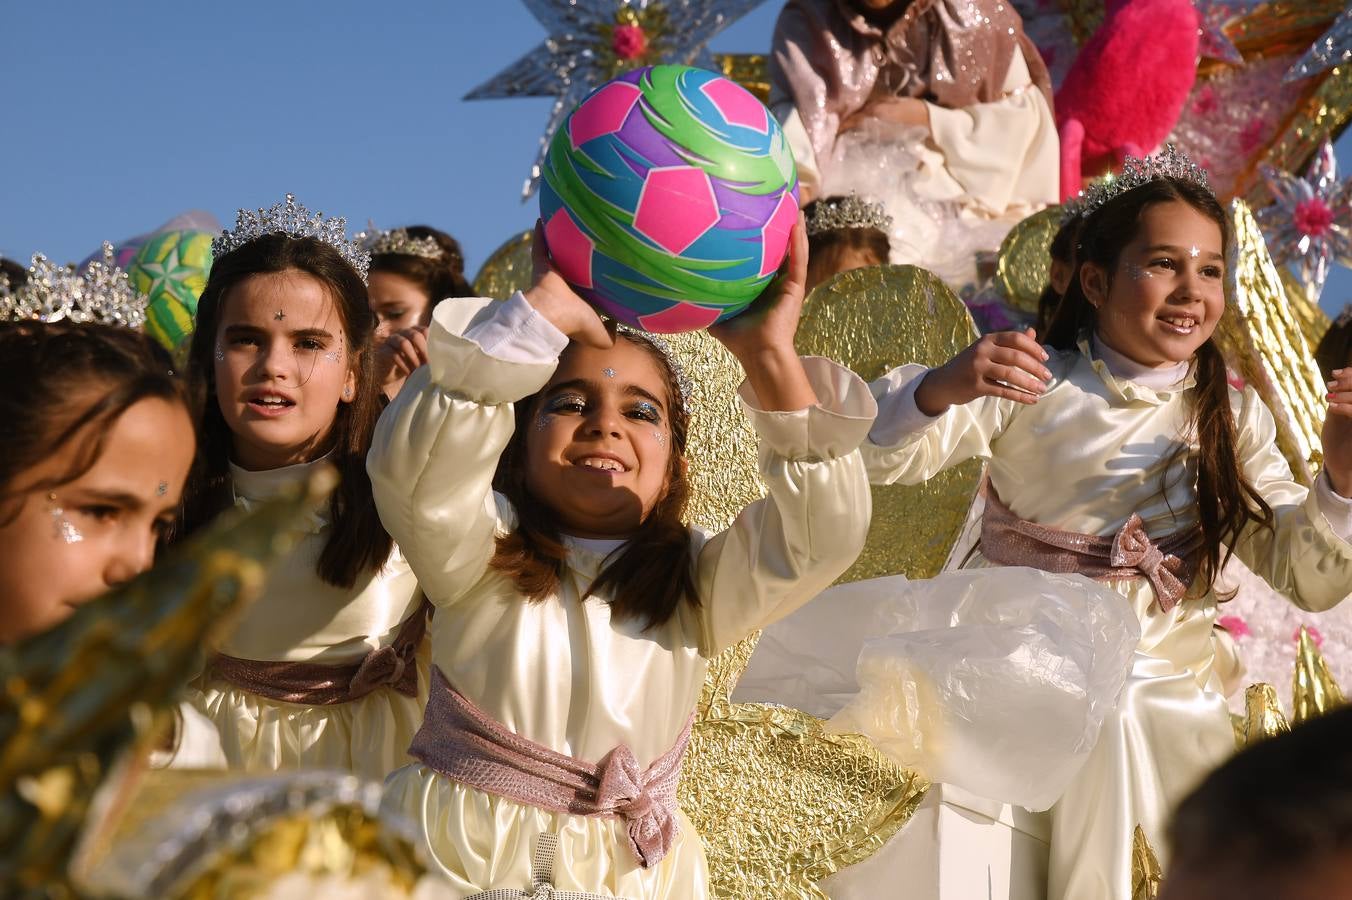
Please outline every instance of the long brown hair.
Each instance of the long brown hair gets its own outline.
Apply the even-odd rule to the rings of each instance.
[[[228,291],[252,275],[296,270],[317,279],[328,291],[341,318],[347,338],[347,354],[356,376],[355,397],[339,406],[331,429],[332,449],[330,459],[342,478],[331,498],[329,535],[315,569],[320,578],[336,587],[351,588],[361,573],[382,567],[394,546],[377,515],[365,462],[381,407],[379,387],[375,382],[370,344],[376,321],[369,308],[365,283],[357,271],[332,247],[315,238],[270,234],[256,239],[214,260],[207,285],[198,301],[196,324],[189,351],[189,376],[207,397],[199,422],[199,457],[185,492],[184,529],[191,534],[233,504],[228,455],[233,438],[215,397],[214,350],[221,311]]]
[[[650,340],[633,332],[619,331],[616,336],[642,349],[654,360],[664,382],[671,435],[667,487],[634,534],[608,562],[586,592],[595,595],[609,588],[612,613],[617,619],[641,619],[648,628],[668,622],[683,601],[698,607],[700,600],[695,590],[690,533],[683,520],[690,489],[685,463],[689,421],[677,373],[663,351]],[[526,443],[533,430],[529,427],[542,397],[542,391],[516,404],[514,434],[499,463],[493,486],[512,503],[519,519],[513,532],[499,537],[490,567],[510,578],[518,590],[532,602],[543,601],[555,592],[565,571],[567,552],[552,511],[529,492],[526,479]]]
[[[1192,410],[1191,436],[1195,439],[1198,464],[1196,499],[1203,538],[1199,584],[1209,588],[1232,554],[1237,539],[1250,526],[1272,528],[1273,511],[1243,473],[1236,450],[1237,440],[1224,358],[1211,337],[1197,350]],[[1084,264],[1093,263],[1107,272],[1109,289],[1123,248],[1137,237],[1144,210],[1158,203],[1183,202],[1213,221],[1221,228],[1223,247],[1228,254],[1233,238],[1226,213],[1210,191],[1182,179],[1159,178],[1116,196],[1094,211],[1084,222],[1080,234],[1076,272],[1049,326],[1045,342],[1060,350],[1073,350],[1082,336],[1096,328],[1096,310],[1085,295],[1080,279]]]
[[[126,328],[97,324],[20,322],[0,324],[0,405],[0,521],[6,520],[17,497],[35,491],[46,491],[78,479],[102,457],[106,433],[128,409],[145,399],[154,398],[182,406],[190,417],[196,414],[185,382],[174,374],[170,355],[150,337]],[[19,475],[45,461],[82,433],[71,468],[15,494],[13,486]]]

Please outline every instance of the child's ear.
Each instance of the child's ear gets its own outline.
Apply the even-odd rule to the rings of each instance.
[[[1100,307],[1106,299],[1108,292],[1108,280],[1107,271],[1100,265],[1090,262],[1083,262],[1080,267],[1080,286],[1088,302],[1096,308]]]

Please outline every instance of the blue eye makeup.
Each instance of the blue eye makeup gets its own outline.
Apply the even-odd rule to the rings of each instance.
[[[661,421],[661,415],[657,406],[651,402],[645,401],[641,401],[632,406],[631,413],[644,420],[651,423],[656,423]]]

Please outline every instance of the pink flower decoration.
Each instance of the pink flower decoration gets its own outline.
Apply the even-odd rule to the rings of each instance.
[[[625,25],[617,25],[614,29],[612,40],[612,48],[619,59],[630,60],[642,57],[647,49],[647,38],[641,26],[630,24]]]
[[[1316,196],[1300,202],[1295,206],[1292,219],[1295,228],[1303,235],[1318,238],[1327,234],[1333,223],[1334,217],[1333,212],[1322,198]]]
[[[1316,627],[1309,625],[1304,626],[1316,648],[1321,648],[1324,640],[1322,635]],[[1300,630],[1299,625],[1292,636],[1292,640],[1298,642],[1300,637]]]
[[[1245,389],[1247,383],[1242,375],[1227,367],[1227,381],[1230,386],[1241,392]]]
[[[1236,615],[1221,616],[1216,623],[1234,638],[1237,639],[1251,635],[1251,630],[1244,619],[1240,616]]]
[[[1240,148],[1247,154],[1253,152],[1262,142],[1267,126],[1264,120],[1260,118],[1253,118],[1244,126],[1239,135]]]

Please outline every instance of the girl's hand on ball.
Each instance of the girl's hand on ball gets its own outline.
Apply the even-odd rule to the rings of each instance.
[[[927,373],[914,394],[918,408],[928,416],[939,415],[951,406],[964,404],[983,396],[993,396],[1033,406],[1046,390],[1052,374],[1044,365],[1049,356],[1036,341],[1034,329],[1021,332],[999,332],[986,335],[960,353],[944,365]]]
[[[552,324],[572,340],[594,347],[607,348],[613,346],[614,336],[591,305],[579,296],[558,272],[550,258],[542,223],[537,220],[532,247],[533,285],[524,292],[525,299]]]
[[[1323,428],[1322,437],[1325,470],[1335,491],[1341,496],[1352,498],[1352,366],[1334,371],[1332,380],[1327,383],[1329,408]]]
[[[377,348],[376,361],[376,370],[377,378],[382,387],[401,381],[409,376],[414,370],[428,362],[428,352],[426,336],[428,329],[424,326],[416,326],[395,332]]]
[[[722,343],[740,362],[762,408],[773,411],[793,411],[816,405],[817,398],[794,347],[794,339],[805,295],[808,248],[804,217],[801,213],[791,233],[788,255],[783,271],[743,313],[709,328],[709,334]]]

